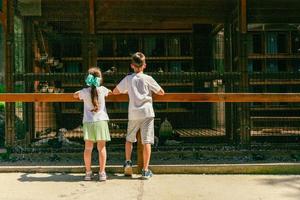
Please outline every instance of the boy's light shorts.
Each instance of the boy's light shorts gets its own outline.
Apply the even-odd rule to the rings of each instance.
[[[154,144],[154,119],[152,116],[151,118],[147,118],[139,120],[129,120],[128,123],[127,134],[126,139],[128,142],[132,142],[132,143],[137,141],[136,136],[137,133],[140,128],[141,132],[142,144]]]

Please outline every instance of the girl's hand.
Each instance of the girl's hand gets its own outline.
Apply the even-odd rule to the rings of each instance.
[[[115,88],[114,89],[112,93],[115,95],[121,94],[118,88],[117,87]]]
[[[75,99],[79,99],[79,91],[78,91],[74,93],[73,96]]]

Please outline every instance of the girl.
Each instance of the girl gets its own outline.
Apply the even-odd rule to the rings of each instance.
[[[77,99],[83,100],[84,104],[83,127],[83,131],[85,143],[84,158],[86,173],[84,180],[88,181],[92,180],[93,174],[91,170],[91,156],[94,144],[97,143],[97,147],[99,155],[99,181],[105,181],[107,178],[105,171],[106,161],[106,141],[111,141],[108,125],[108,121],[109,119],[106,110],[105,101],[105,97],[112,92],[105,87],[101,86],[102,80],[102,75],[100,69],[96,67],[93,67],[88,70],[88,75],[85,81],[88,87],[74,93],[74,98],[79,98]]]

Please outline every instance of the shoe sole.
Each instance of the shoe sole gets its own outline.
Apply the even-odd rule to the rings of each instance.
[[[92,178],[88,179],[84,179],[84,181],[92,181]]]
[[[124,170],[124,175],[127,176],[132,176],[133,172],[132,167],[125,167]]]
[[[108,179],[107,175],[106,177],[102,177],[100,178],[99,176],[98,180],[101,182],[103,182],[107,180]]]
[[[89,177],[84,177],[84,181],[92,181],[94,177],[94,174],[93,174]]]

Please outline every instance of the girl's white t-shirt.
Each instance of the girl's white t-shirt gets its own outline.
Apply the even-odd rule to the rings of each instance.
[[[99,106],[99,110],[97,112],[93,112],[90,110],[94,109],[94,105],[92,104],[91,95],[91,87],[81,89],[79,92],[79,99],[84,101],[84,108],[83,123],[89,122],[93,122],[105,120],[109,120],[105,104],[105,97],[109,95],[110,90],[103,86],[99,86],[101,87],[97,87],[98,97]]]

